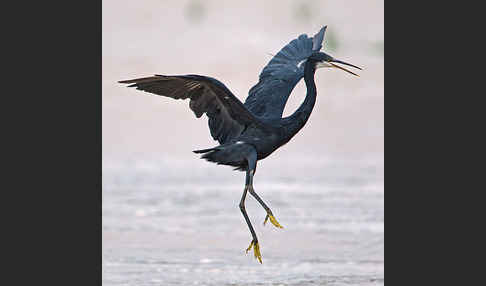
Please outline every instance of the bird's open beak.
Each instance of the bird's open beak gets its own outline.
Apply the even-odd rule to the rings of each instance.
[[[336,68],[338,68],[352,74],[356,76],[360,76],[359,75],[345,68],[335,64],[333,63],[338,63],[350,66],[356,68],[360,70],[363,70],[359,67],[345,62],[339,60],[333,59],[327,63],[331,64],[330,65]]]

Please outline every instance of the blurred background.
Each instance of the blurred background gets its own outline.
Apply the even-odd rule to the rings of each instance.
[[[191,0],[167,1],[157,0],[139,1],[103,0],[102,74],[103,182],[102,220],[103,230],[103,285],[377,285],[384,283],[384,1],[214,1]],[[197,120],[185,101],[176,101],[127,88],[116,81],[158,74],[201,74],[219,79],[243,102],[262,69],[282,47],[301,34],[313,35],[324,25],[328,25],[322,49],[337,58],[362,67],[359,79],[339,70],[321,69],[316,72],[317,103],[307,124],[290,142],[259,163],[254,183],[255,189],[271,208],[284,229],[262,224],[266,213],[252,197],[247,197],[247,210],[260,240],[263,266],[244,251],[252,239],[238,207],[246,176],[229,168],[206,162],[190,151],[217,146],[209,134],[206,117]],[[305,84],[302,80],[292,93],[283,115],[290,115],[305,98]]]

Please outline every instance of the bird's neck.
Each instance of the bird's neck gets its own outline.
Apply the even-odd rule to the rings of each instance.
[[[304,69],[304,78],[306,85],[307,89],[307,93],[303,103],[299,107],[293,114],[288,117],[282,119],[282,122],[285,129],[286,137],[290,140],[306,123],[310,116],[315,104],[317,95],[315,82],[314,77],[316,69],[315,68],[315,64],[307,60]]]

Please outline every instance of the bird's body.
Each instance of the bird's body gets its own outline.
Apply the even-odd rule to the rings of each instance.
[[[351,72],[332,63],[340,63],[358,67],[334,59],[330,56],[320,51],[326,27],[324,27],[312,38],[303,35],[292,41],[273,57],[261,73],[257,84],[251,88],[244,104],[222,83],[214,78],[198,75],[165,76],[160,75],[123,81],[120,83],[128,83],[140,90],[177,99],[190,99],[189,106],[198,118],[206,113],[211,136],[221,144],[212,148],[193,151],[202,154],[201,158],[219,164],[231,166],[240,171],[246,171],[246,184],[240,204],[240,208],[251,232],[253,239],[247,251],[253,247],[255,256],[261,262],[258,240],[246,212],[244,204],[247,191],[256,198],[267,212],[266,222],[268,218],[276,226],[281,228],[270,209],[256,193],[253,188],[253,180],[258,160],[262,160],[290,140],[305,125],[315,105],[317,94],[314,75],[318,67],[335,67]],[[307,89],[305,100],[293,114],[287,117],[282,117],[285,105],[293,89],[303,76]]]
[[[314,75],[315,69],[312,70],[312,62],[306,65],[310,70],[306,81],[308,88],[308,93],[302,106],[288,118],[274,117],[256,116],[260,122],[247,126],[245,130],[238,136],[222,145],[215,148],[193,151],[197,153],[205,153],[202,158],[221,164],[234,166],[238,170],[247,171],[247,161],[245,156],[249,149],[254,149],[257,155],[257,160],[261,160],[267,157],[281,146],[285,144],[304,126],[312,111],[316,100],[316,89],[314,81]]]

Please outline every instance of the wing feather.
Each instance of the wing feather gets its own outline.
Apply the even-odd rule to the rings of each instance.
[[[176,99],[190,99],[189,106],[198,119],[205,113],[208,117],[208,123],[211,135],[216,140],[223,144],[238,136],[249,126],[253,124],[262,124],[259,119],[253,116],[241,102],[239,99],[234,96],[224,84],[214,78],[197,75],[188,75],[172,76],[157,75],[153,76],[129,80],[119,81],[119,83],[131,84],[127,87],[134,87],[139,90]]]
[[[287,101],[291,92],[298,82],[303,78],[304,72],[304,65],[299,63],[308,58],[312,53],[321,49],[326,27],[325,25],[314,37],[310,38],[305,34],[301,35],[296,39],[293,40],[279,51],[269,62],[263,69],[259,77],[259,82],[249,90],[249,94],[244,104],[254,115],[260,118],[269,119],[281,118]]]

